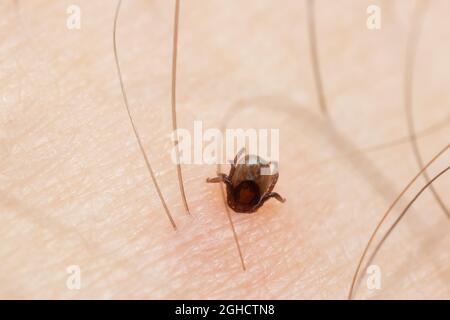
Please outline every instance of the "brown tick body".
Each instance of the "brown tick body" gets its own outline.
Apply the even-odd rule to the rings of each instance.
[[[248,155],[242,157],[244,149],[236,155],[228,175],[221,173],[216,177],[207,179],[207,183],[218,183],[223,182],[226,184],[227,196],[227,203],[231,209],[238,213],[255,213],[269,198],[274,198],[281,202],[285,202],[285,199],[281,197],[278,193],[272,192],[278,179],[278,172],[273,174],[262,174],[262,169],[270,170],[270,164],[258,156]]]

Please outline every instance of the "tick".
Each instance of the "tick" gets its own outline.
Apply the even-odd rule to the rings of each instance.
[[[279,176],[278,172],[271,174],[263,174],[262,169],[270,170],[271,163],[266,161],[259,156],[251,155],[244,155],[246,149],[242,149],[236,155],[233,162],[229,174],[219,173],[216,177],[207,179],[207,183],[225,183],[227,192],[227,203],[232,210],[238,213],[255,213],[269,198],[274,198],[283,203],[285,202],[285,199],[275,192],[272,192],[275,186]]]

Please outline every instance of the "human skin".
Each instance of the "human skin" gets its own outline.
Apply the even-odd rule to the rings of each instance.
[[[219,186],[204,182],[215,174],[215,165],[182,165],[184,184],[191,214],[185,213],[179,189],[176,168],[172,161],[170,94],[174,1],[132,0],[123,2],[117,29],[118,54],[132,114],[167,204],[178,227],[174,232],[159,199],[127,117],[113,56],[112,29],[117,1],[41,1],[3,1],[0,5],[0,95],[0,298],[227,299],[345,299],[360,256],[372,232],[389,205],[419,170],[408,136],[403,95],[406,43],[414,5],[414,1],[317,1],[315,13],[320,66],[329,114],[321,114],[311,62],[305,1],[289,1],[181,1],[177,91],[178,126],[192,130],[194,119],[203,121],[204,128],[280,128],[280,177],[275,190],[288,200],[284,205],[272,199],[253,215],[231,213],[247,269],[243,272]],[[420,196],[380,249],[372,263],[381,268],[381,289],[369,291],[364,278],[355,291],[355,298],[450,298],[450,221],[429,191]],[[420,151],[426,163],[447,144],[450,131],[448,124],[450,69],[450,42],[449,1],[432,0],[425,15],[414,70],[413,110]],[[367,8],[372,3],[382,8],[382,29],[366,29]],[[81,7],[81,30],[68,30],[66,9],[71,3]],[[72,291],[67,287],[68,267],[76,264],[81,269],[81,289]],[[450,180],[447,174],[433,184],[448,209]],[[395,218],[425,182],[421,177],[392,213]],[[449,151],[427,170],[431,177],[449,165]],[[233,117],[224,123],[229,109]]]

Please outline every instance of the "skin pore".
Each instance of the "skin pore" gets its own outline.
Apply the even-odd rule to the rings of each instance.
[[[256,213],[248,215],[231,213],[246,266],[243,272],[219,186],[204,182],[216,173],[215,165],[182,165],[183,179],[190,215],[186,215],[180,193],[176,167],[172,162],[171,73],[174,1],[160,0],[123,0],[117,28],[117,49],[130,109],[163,195],[178,228],[174,231],[158,196],[127,117],[113,54],[112,29],[117,1],[76,1],[81,10],[81,30],[70,30],[66,28],[67,8],[74,1],[3,1],[0,5],[0,248],[0,298],[236,298],[272,299],[346,298],[358,260],[376,224],[397,195],[419,170],[410,143],[403,96],[405,51],[415,4],[410,0],[380,1],[357,0],[317,1],[314,7],[318,55],[328,115],[324,117],[317,96],[308,38],[306,1],[215,1],[181,0],[178,51],[177,104],[178,127],[193,130],[193,121],[201,120],[206,128],[280,128],[280,176],[275,189],[288,201],[269,201]],[[450,294],[450,223],[431,192],[425,190],[385,242],[372,264],[379,266],[382,275],[381,290],[368,290],[365,277],[355,291],[354,298],[448,298]],[[448,58],[450,47],[449,1],[430,0],[417,49],[412,100],[417,142],[425,164],[449,142],[450,68]],[[366,29],[367,7],[374,3],[382,9],[382,29],[375,31]],[[419,178],[380,231],[384,232],[426,181]],[[68,267],[76,264],[81,269],[81,290],[67,289]],[[449,208],[450,178],[444,175],[432,185]],[[448,151],[429,168],[428,175],[433,177],[450,163]]]

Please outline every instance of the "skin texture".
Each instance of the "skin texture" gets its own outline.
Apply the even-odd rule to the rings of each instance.
[[[419,169],[409,142],[403,95],[405,47],[414,5],[410,0],[380,1],[351,0],[317,1],[315,8],[318,52],[329,115],[321,114],[314,81],[307,31],[306,4],[302,1],[209,1],[193,0],[181,2],[177,90],[178,126],[192,130],[194,120],[202,120],[205,128],[280,128],[280,176],[276,189],[288,202],[268,201],[255,215],[232,214],[248,271],[243,272],[218,185],[204,183],[207,177],[215,176],[215,165],[184,165],[182,169],[191,216],[186,215],[181,201],[176,169],[171,160],[170,70],[174,3],[166,0],[124,0],[117,30],[118,51],[130,106],[162,191],[179,229],[173,232],[147,170],[124,109],[112,48],[112,29],[116,1],[76,0],[82,11],[81,30],[66,29],[67,7],[75,1],[38,0],[34,1],[1,1],[0,11],[0,298],[167,298],[346,299],[357,261],[373,229],[390,203]],[[381,249],[373,263],[380,267],[382,277],[381,290],[368,290],[365,278],[357,288],[355,298],[450,298],[450,223],[428,190],[420,197]],[[449,142],[450,29],[450,3],[445,0],[431,0],[418,47],[414,76],[413,107],[419,147],[425,163]],[[382,7],[382,29],[377,31],[366,29],[366,9],[371,3]],[[68,265],[81,267],[81,290],[67,289]],[[444,175],[433,186],[449,208],[450,177]],[[420,178],[387,222],[391,222],[426,181]],[[448,152],[429,169],[430,178],[450,163]]]

